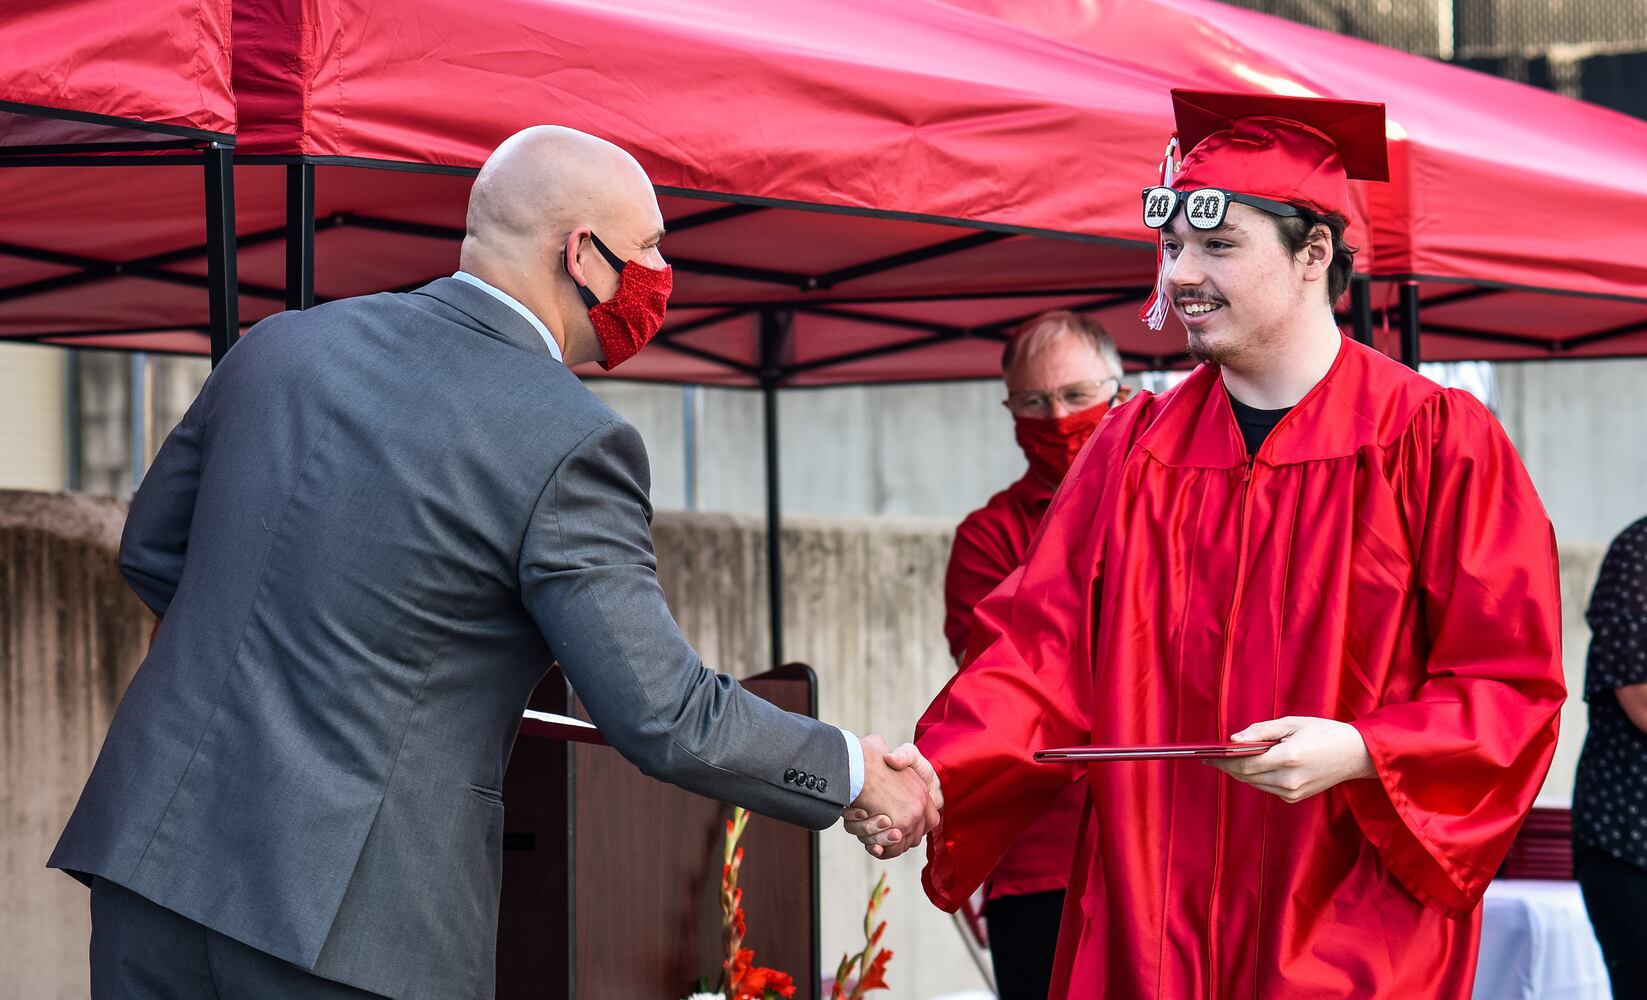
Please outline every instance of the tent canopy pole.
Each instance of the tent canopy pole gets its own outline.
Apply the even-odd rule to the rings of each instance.
[[[212,366],[216,366],[239,336],[238,289],[234,187],[232,146],[213,142],[204,151],[207,230],[207,267],[210,337]]]
[[[315,166],[306,162],[286,165],[286,226],[285,243],[286,257],[285,304],[287,309],[300,310],[314,306],[315,202]]]
[[[1408,281],[1402,284],[1400,291],[1401,315],[1401,360],[1414,370],[1418,369],[1421,361],[1420,338],[1420,306],[1419,289],[1417,283]]]
[[[774,310],[763,310],[759,315],[760,382],[762,391],[767,513],[767,554],[770,651],[771,666],[775,668],[784,664],[783,635],[783,583],[781,485],[779,459],[778,389],[782,376],[781,358],[789,331],[791,314]]]

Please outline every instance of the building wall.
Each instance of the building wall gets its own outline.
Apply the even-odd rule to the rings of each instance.
[[[132,470],[134,448],[143,454],[147,465],[192,402],[210,371],[209,360],[198,358],[182,358],[98,351],[81,351],[78,363],[80,424],[69,431],[80,435],[79,491],[93,495],[129,497],[134,489]],[[133,421],[138,424],[138,438],[134,440]]]
[[[1024,472],[999,383],[984,382],[783,391],[779,395],[781,499],[785,515],[922,517],[955,522]],[[1498,417],[1519,450],[1563,542],[1604,545],[1632,520],[1647,514],[1647,360],[1518,362],[1495,366]],[[693,510],[764,515],[766,503],[762,397],[755,390],[697,389],[691,418],[687,417],[688,391],[677,387],[594,379],[589,386],[639,429],[650,452],[653,502],[659,510],[688,510],[688,479],[696,476]],[[52,348],[0,347],[0,487],[57,489],[64,485],[67,428],[63,408],[63,353]],[[131,356],[82,351],[80,363],[82,492],[129,497],[131,490]],[[147,450],[151,457],[188,406],[210,370],[205,360],[151,357],[146,360]],[[687,468],[688,424],[695,424],[696,460]]]
[[[1012,437],[1010,418],[999,405],[1002,388],[991,382],[780,392],[782,500],[786,515],[929,517],[954,523],[1023,473],[1025,462]],[[1495,366],[1498,417],[1522,456],[1562,542],[1605,545],[1628,523],[1647,514],[1647,360],[1519,362]],[[704,402],[698,428],[699,509],[752,515],[766,510],[760,394],[735,390],[701,390]],[[681,388],[594,381],[590,386],[639,428],[649,448],[654,472],[653,501],[660,510],[685,506]]]
[[[1000,404],[1005,390],[994,381],[924,385],[798,390],[779,392],[780,464],[784,515],[928,517],[956,521],[1024,473],[1025,462],[1013,439],[1011,419]],[[766,503],[762,396],[756,391],[701,389],[697,436],[698,510],[763,515]],[[593,380],[589,386],[639,429],[648,446],[653,469],[653,500],[660,510],[686,507],[682,388]]]
[[[67,441],[66,437],[67,353],[59,349],[0,343],[0,435],[0,488],[47,490],[61,489],[66,485]]]
[[[1450,60],[1459,65],[1560,93],[1647,119],[1647,89],[1640,83],[1647,70],[1647,23],[1640,0],[1345,0],[1227,0],[1233,4],[1420,55]]]
[[[1546,362],[1497,365],[1501,421],[1520,453],[1554,523],[1559,541],[1605,546],[1628,524],[1647,514],[1647,360],[1626,360]]]

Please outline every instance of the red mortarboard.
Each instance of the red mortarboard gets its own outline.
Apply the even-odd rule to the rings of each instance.
[[[1222,93],[1176,89],[1172,91],[1180,148],[1187,151],[1172,184],[1178,190],[1215,187],[1310,207],[1318,211],[1346,213],[1348,206],[1347,179],[1388,181],[1388,168],[1384,104],[1268,95]]]
[[[1307,207],[1319,213],[1349,214],[1348,179],[1385,181],[1389,178],[1384,104],[1271,95],[1173,89],[1172,94],[1177,130],[1175,147],[1185,151],[1181,164],[1171,165],[1172,150],[1170,146],[1161,182],[1181,191],[1210,187]],[[1139,315],[1156,330],[1165,322],[1165,271],[1158,275],[1157,289]]]

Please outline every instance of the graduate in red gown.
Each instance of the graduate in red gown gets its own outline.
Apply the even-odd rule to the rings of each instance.
[[[1055,491],[1108,409],[1130,397],[1131,389],[1121,385],[1122,361],[1113,340],[1091,318],[1057,309],[1027,320],[1012,334],[1003,352],[1002,369],[1017,440],[1029,464],[1023,476],[969,515],[958,525],[945,578],[945,634],[958,664],[964,664],[966,644],[973,630],[974,607],[1018,567]],[[1065,788],[1004,854],[988,877],[983,915],[987,927],[996,991],[1001,1000],[1046,1000],[1075,844],[1086,801],[1085,782],[1075,781]]]
[[[1553,752],[1563,688],[1556,552],[1550,523],[1514,450],[1491,414],[1469,394],[1441,387],[1339,333],[1330,307],[1348,281],[1350,252],[1342,236],[1348,177],[1385,178],[1382,106],[1306,99],[1174,92],[1183,165],[1145,199],[1146,222],[1162,232],[1162,301],[1184,324],[1201,367],[1171,392],[1140,395],[1109,413],[1056,495],[1022,566],[978,607],[972,657],[921,718],[916,737],[945,818],[931,838],[924,885],[937,906],[954,910],[1020,833],[1081,772],[1090,792],[1066,906],[1051,996],[1086,998],[1469,998],[1474,975],[1482,895],[1538,792]],[[1030,753],[1049,746],[1279,740],[1262,755],[1224,760],[1035,764]],[[876,818],[850,813],[848,825],[877,854],[902,848]]]

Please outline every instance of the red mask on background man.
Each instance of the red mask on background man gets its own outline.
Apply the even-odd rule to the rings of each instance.
[[[1015,415],[1015,437],[1028,460],[1031,473],[1046,485],[1057,486],[1068,472],[1079,452],[1110,408],[1113,402],[1104,402],[1059,418],[1039,418]]]
[[[587,308],[604,354],[601,367],[608,371],[632,357],[658,333],[664,323],[667,301],[672,290],[672,268],[653,269],[618,258],[592,231],[590,237],[596,248],[619,274],[619,287],[613,297],[603,302],[585,285],[576,286]]]

